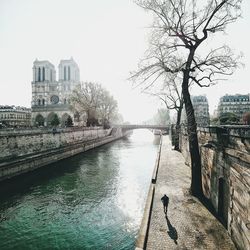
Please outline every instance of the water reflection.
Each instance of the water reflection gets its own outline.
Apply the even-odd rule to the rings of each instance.
[[[161,136],[159,135],[154,135],[153,145],[154,144],[155,145],[159,145],[160,143]]]
[[[57,249],[133,249],[135,238],[138,230],[153,169],[157,150],[157,142],[151,132],[145,131],[135,131],[130,138],[118,141],[60,162],[0,185],[0,216],[5,219],[0,220],[0,249]]]

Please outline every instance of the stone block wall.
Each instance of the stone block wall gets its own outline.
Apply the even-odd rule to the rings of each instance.
[[[202,183],[204,195],[209,199],[215,210],[218,216],[227,229],[236,245],[240,249],[250,249],[250,127],[211,127],[207,128],[198,128],[198,136],[200,148],[202,167]],[[180,138],[180,148],[186,160],[186,162],[190,164],[189,148],[188,143],[187,131],[183,128]]]
[[[75,144],[107,136],[110,132],[110,130],[98,129],[84,130],[86,129],[76,130],[72,129],[68,129],[63,131],[57,130],[54,134],[52,130],[42,131],[29,131],[29,133],[25,131],[24,134],[21,130],[19,133],[9,133],[4,135],[0,135],[0,162],[13,159],[17,157],[40,153],[54,149],[56,149]]]
[[[74,128],[68,129],[54,131],[50,130],[36,131],[38,130],[22,131],[14,131],[11,133],[0,134],[0,181],[7,179],[49,164],[74,155],[88,150],[94,148],[122,137],[124,135],[120,129],[113,130],[111,129],[94,129],[96,128],[88,129],[81,128],[77,129]]]

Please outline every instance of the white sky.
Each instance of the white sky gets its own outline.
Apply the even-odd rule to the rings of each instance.
[[[118,102],[120,112],[126,121],[139,122],[151,118],[159,106],[154,99],[139,93],[139,90],[132,90],[131,83],[127,81],[130,71],[135,70],[148,45],[148,28],[152,20],[150,14],[145,12],[134,4],[132,0],[18,0],[0,0],[0,105],[18,105],[30,107],[31,97],[32,68],[34,59],[43,60],[48,60],[55,65],[56,70],[61,59],[69,59],[72,55],[80,68],[81,80],[98,82],[108,89]],[[231,45],[237,52],[242,51],[244,55],[245,68],[237,71],[228,81],[207,89],[194,88],[191,94],[202,94],[206,93],[209,101],[211,114],[219,101],[219,97],[226,93],[232,94],[237,93],[250,93],[249,81],[250,53],[250,28],[250,1],[245,0],[243,4],[243,18],[229,28],[227,37],[219,37],[219,43],[223,40]]]

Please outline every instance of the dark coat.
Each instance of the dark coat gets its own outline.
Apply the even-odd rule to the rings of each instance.
[[[169,202],[169,197],[165,195],[161,198],[161,202],[162,201],[164,206],[167,206]]]

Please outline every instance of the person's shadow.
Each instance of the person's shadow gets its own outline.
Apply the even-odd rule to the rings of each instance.
[[[166,214],[166,217],[168,229],[169,231],[167,232],[170,238],[173,240],[176,245],[178,244],[177,240],[178,238],[178,234],[176,229],[174,229],[176,228],[172,226],[169,219],[168,218]]]

